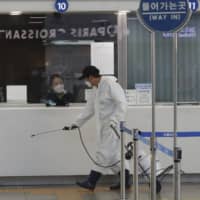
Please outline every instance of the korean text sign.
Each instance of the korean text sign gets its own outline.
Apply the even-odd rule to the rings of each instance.
[[[190,16],[190,10],[189,5],[187,0],[141,0],[139,9],[138,11],[139,17],[144,25],[149,29],[153,31],[168,32],[174,31],[179,29],[180,28],[186,23]]]

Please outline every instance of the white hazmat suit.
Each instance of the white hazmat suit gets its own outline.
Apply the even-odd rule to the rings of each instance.
[[[111,164],[115,163],[120,160],[120,140],[111,128],[110,125],[114,125],[119,129],[120,121],[125,121],[125,118],[127,110],[127,103],[125,95],[123,90],[121,86],[117,83],[117,79],[113,77],[101,77],[100,84],[99,82],[98,88],[94,87],[93,86],[92,91],[85,108],[81,114],[78,117],[74,124],[80,127],[93,116],[96,115],[97,123],[97,142],[96,161],[100,164],[104,166],[113,165]],[[118,173],[120,170],[120,162],[119,164],[111,168],[114,173]],[[105,173],[105,168],[97,166],[94,170],[101,173]],[[129,170],[129,165],[127,160],[125,163],[125,168]]]

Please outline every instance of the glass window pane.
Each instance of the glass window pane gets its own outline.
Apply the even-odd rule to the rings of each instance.
[[[85,102],[85,84],[77,79],[85,65],[96,64],[104,72],[111,74],[117,74],[117,34],[116,30],[117,20],[117,15],[113,13],[68,13],[63,15],[50,13],[48,14],[29,14],[16,16],[4,15],[0,15],[0,42],[1,46],[0,51],[1,56],[0,63],[0,102],[6,101],[6,85],[26,85],[28,89],[27,93],[28,103],[40,103],[46,101],[47,93],[52,89],[49,84],[50,78],[53,74],[58,74],[63,78],[65,90],[68,95],[68,101],[73,102]],[[94,64],[91,57],[94,53],[90,46],[95,43],[102,44],[112,44],[109,50],[108,55],[101,51],[94,52],[102,59],[96,59]],[[102,68],[103,63],[112,63],[114,66],[104,66],[104,71]],[[115,54],[109,58],[107,56]]]
[[[199,33],[200,29],[199,25],[200,15],[196,14],[192,16],[191,20],[185,28],[179,33],[178,42],[178,98],[179,102],[198,102],[200,99],[199,97],[200,93],[199,83],[200,79],[200,59],[199,55],[200,47],[200,38]],[[133,89],[136,83],[147,83],[151,82],[151,75],[150,64],[151,60],[150,55],[150,34],[139,22],[136,16],[133,13],[128,16],[128,27],[129,31],[128,40],[128,88]],[[172,62],[172,56],[173,40],[172,42],[173,35],[170,33],[156,33],[156,67],[157,79],[156,77],[157,85],[157,102],[168,102],[172,101],[172,87],[173,89],[172,78],[173,69]]]

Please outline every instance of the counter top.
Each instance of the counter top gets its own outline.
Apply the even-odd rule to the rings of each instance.
[[[82,108],[87,104],[85,103],[70,103],[69,106],[52,106],[48,107],[44,104],[40,103],[41,104],[24,104],[6,103],[0,103],[0,110],[3,109],[22,109],[49,109],[47,110],[54,109],[59,109],[57,110],[64,109],[78,108]],[[181,108],[200,108],[200,105],[198,104],[179,104],[178,107]],[[157,103],[156,106],[158,108],[168,107],[172,107],[174,105],[171,103]],[[151,105],[130,105],[127,107],[132,108],[151,108]]]
[[[14,109],[12,108],[21,109],[62,109],[69,108],[84,107],[85,103],[72,103],[68,105],[70,106],[49,106],[49,107],[44,104],[16,104],[0,103],[0,109]]]

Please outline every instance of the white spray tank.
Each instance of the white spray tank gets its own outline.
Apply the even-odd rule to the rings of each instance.
[[[151,172],[151,155],[146,153],[142,150],[140,150],[138,154],[139,171],[140,175],[141,174],[145,173],[149,175]],[[157,176],[162,173],[163,170],[162,170],[160,161],[158,160],[156,160],[156,176]]]

